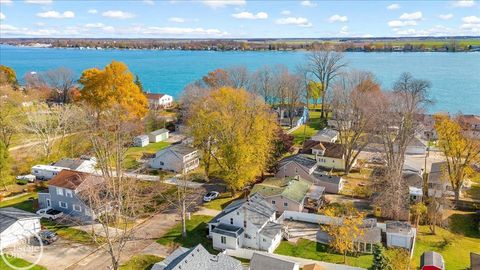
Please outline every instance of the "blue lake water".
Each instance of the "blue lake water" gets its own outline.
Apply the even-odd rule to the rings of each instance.
[[[167,93],[177,97],[187,84],[200,78],[208,72],[214,69],[240,65],[244,65],[250,70],[254,70],[264,65],[273,65],[282,64],[293,70],[297,65],[305,61],[306,52],[232,52],[186,51],[124,50],[91,50],[59,49],[0,46],[0,64],[14,67],[21,82],[27,72],[34,71],[38,72],[60,67],[67,67],[73,70],[79,77],[82,70],[93,67],[103,67],[113,60],[123,61],[128,65],[131,71],[139,76],[145,88],[149,91]],[[389,89],[402,72],[410,72],[417,78],[429,80],[432,84],[431,95],[436,103],[428,108],[430,112],[442,111],[470,113],[480,114],[480,53],[345,53],[350,68],[372,71],[384,88]]]

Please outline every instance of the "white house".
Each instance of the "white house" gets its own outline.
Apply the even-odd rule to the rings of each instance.
[[[173,102],[173,97],[169,95],[165,94],[155,94],[150,93],[146,94],[150,108],[158,109],[159,108],[167,108],[171,106]]]
[[[29,238],[33,236],[41,230],[40,220],[40,216],[26,211],[11,207],[6,207],[4,208],[0,208],[0,250],[4,249],[10,245],[14,244]]]
[[[329,142],[333,143],[338,140],[338,135],[339,135],[338,131],[332,129],[326,128],[324,129],[319,131],[309,139],[320,142]]]
[[[272,269],[277,270],[299,270],[300,265],[296,262],[290,261],[273,254],[267,254],[255,252],[252,257],[250,263],[249,270],[268,270]]]
[[[70,169],[66,167],[53,166],[49,165],[34,165],[31,170],[31,174],[35,175],[37,179],[42,180],[47,180],[51,179],[57,175],[63,170],[66,169]]]
[[[134,136],[133,143],[135,147],[143,147],[149,144],[149,136],[145,135],[140,135],[135,137]]]
[[[169,132],[167,129],[163,128],[158,130],[153,131],[148,134],[149,140],[150,143],[154,143],[167,140],[169,137]]]
[[[176,144],[161,150],[156,153],[154,158],[150,160],[150,167],[163,170],[169,171],[173,171],[178,173],[183,172],[185,173],[194,169],[198,167],[199,163],[198,150],[184,144]]]
[[[406,150],[406,154],[415,155],[425,155],[427,151],[427,142],[424,141],[416,137],[414,137],[409,143],[407,146]]]
[[[219,250],[230,249],[247,248],[265,251],[272,253],[278,246],[282,238],[282,225],[276,222],[276,208],[259,194],[255,193],[247,199],[234,201],[208,223],[209,232],[209,236],[213,241],[213,247]]]
[[[90,173],[95,173],[96,169],[97,162],[95,157],[81,156],[83,157],[71,159],[73,158],[65,158],[60,160],[53,164],[53,166],[67,168],[71,170]]]

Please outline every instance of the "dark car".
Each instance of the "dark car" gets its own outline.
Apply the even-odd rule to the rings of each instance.
[[[43,230],[39,232],[38,235],[44,245],[48,245],[58,240],[58,237],[56,233],[48,230]],[[40,239],[36,238],[38,242],[38,240]]]

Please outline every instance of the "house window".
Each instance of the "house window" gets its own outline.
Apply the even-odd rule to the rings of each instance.
[[[272,200],[272,204],[275,205],[276,204],[275,200]]]
[[[371,243],[367,243],[366,246],[366,252],[372,252],[372,244]]]
[[[72,198],[73,197],[72,192],[71,190],[65,190],[65,196],[68,197]]]
[[[58,195],[63,196],[63,189],[61,188],[56,187],[58,188],[56,188],[57,194]]]
[[[68,207],[67,203],[63,202],[64,201],[59,201],[59,206],[62,208],[67,208]]]
[[[237,210],[236,214],[239,215],[239,212]]]
[[[265,238],[261,239],[264,241],[262,242],[266,242],[266,239]]]
[[[245,238],[247,239],[251,239],[251,236],[249,234],[245,234]]]
[[[165,165],[163,164],[165,163],[161,161],[159,162],[161,166]]]
[[[230,218],[230,224],[233,225],[233,218]]]
[[[46,199],[47,207],[51,207],[51,203],[50,199]]]
[[[288,202],[284,202],[284,207],[288,207]]]
[[[244,228],[248,227],[247,226],[247,221],[245,219],[244,224]]]
[[[73,204],[73,209],[78,212],[81,212],[81,207],[78,205]]]
[[[222,244],[226,244],[226,237],[225,236],[221,236],[221,242]]]

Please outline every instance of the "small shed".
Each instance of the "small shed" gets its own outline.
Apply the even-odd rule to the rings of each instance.
[[[445,269],[444,264],[444,260],[441,254],[431,251],[426,251],[428,252],[424,252],[421,256],[421,266],[420,264],[421,270],[443,270]]]
[[[140,136],[136,136],[133,141],[135,147],[143,147],[149,144],[150,141],[149,136],[145,135],[138,135]]]
[[[163,128],[162,129],[156,130],[150,133],[149,132],[148,138],[149,136],[149,141],[150,143],[154,143],[167,140],[169,137],[169,132],[167,129]]]

